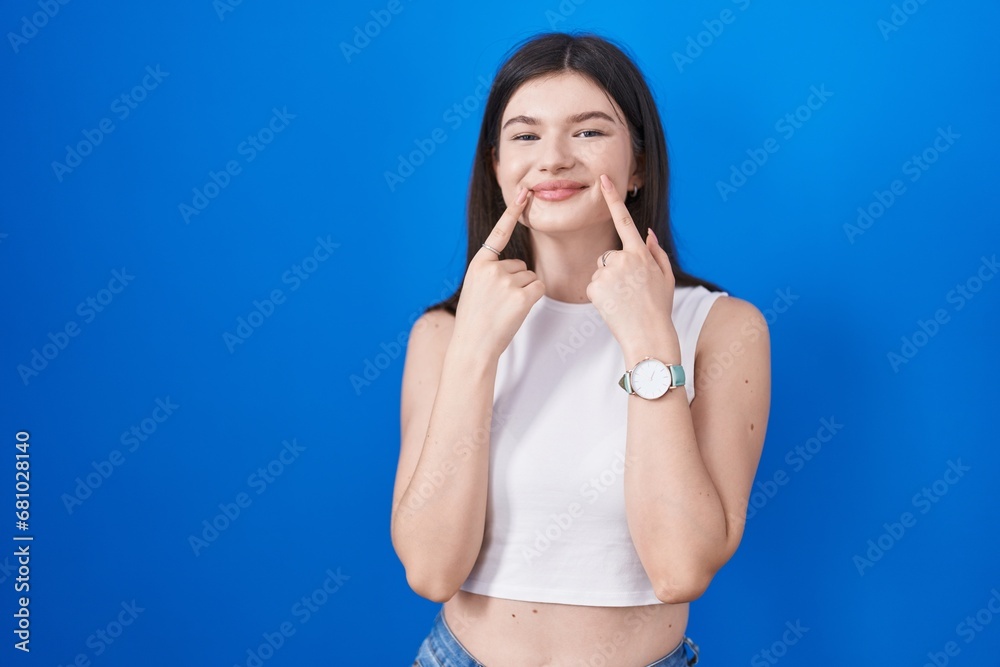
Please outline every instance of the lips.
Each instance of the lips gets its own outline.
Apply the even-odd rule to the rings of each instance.
[[[548,201],[558,201],[566,199],[585,189],[588,186],[579,182],[568,180],[554,180],[540,183],[536,185],[532,188],[536,198]]]

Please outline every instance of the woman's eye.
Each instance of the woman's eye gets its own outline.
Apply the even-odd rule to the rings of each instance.
[[[602,136],[605,134],[603,132],[595,130],[586,130],[578,133],[578,135],[590,135],[584,138],[591,138],[591,136]],[[512,137],[512,140],[520,140],[524,139],[537,138],[534,134],[523,134]]]

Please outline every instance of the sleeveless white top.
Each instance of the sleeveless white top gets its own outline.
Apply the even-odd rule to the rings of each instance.
[[[624,497],[624,469],[628,396],[617,383],[626,369],[623,351],[592,303],[572,304],[543,296],[535,303],[498,362],[491,429],[488,493],[484,540],[478,559],[461,589],[482,595],[519,600],[597,606],[634,606],[660,603],[637,554],[627,526]],[[678,335],[689,403],[694,398],[695,354],[698,335],[713,303],[727,292],[713,292],[700,286],[675,288],[672,319]]]

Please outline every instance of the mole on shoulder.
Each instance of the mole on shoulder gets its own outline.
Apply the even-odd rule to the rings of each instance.
[[[750,426],[751,430],[755,429],[754,428],[754,424],[752,422]]]
[[[534,613],[538,613],[537,610],[538,609],[533,609],[532,612]]]
[[[516,617],[516,615],[512,613],[512,617]]]

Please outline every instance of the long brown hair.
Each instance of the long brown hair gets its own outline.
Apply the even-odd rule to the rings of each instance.
[[[682,269],[676,253],[669,210],[669,167],[664,132],[654,99],[642,73],[622,48],[605,38],[590,33],[576,34],[554,32],[537,35],[514,47],[515,51],[502,65],[492,84],[485,108],[474,160],[467,207],[468,237],[466,268],[507,207],[493,170],[492,149],[498,146],[501,117],[512,95],[524,83],[534,78],[564,72],[576,72],[588,77],[605,90],[624,112],[631,135],[633,152],[639,164],[644,164],[643,186],[635,198],[626,198],[626,205],[643,239],[650,226],[671,261],[676,286],[703,286],[711,291],[724,291],[719,285],[689,274]],[[518,223],[504,250],[504,258],[521,258],[530,270],[534,270],[534,261],[528,229]],[[461,292],[461,285],[451,296],[428,307],[425,312],[442,308],[455,315]]]

